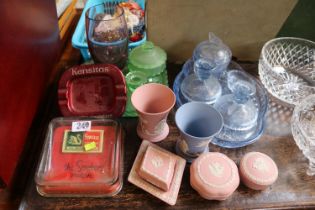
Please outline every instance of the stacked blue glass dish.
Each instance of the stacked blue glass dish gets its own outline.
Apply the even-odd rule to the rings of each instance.
[[[181,71],[177,76],[174,81],[173,89],[176,95],[176,103],[178,107],[188,102],[195,101],[202,102],[214,107],[222,114],[224,121],[224,126],[222,130],[214,139],[212,143],[225,148],[236,148],[248,145],[258,140],[264,130],[265,116],[268,105],[268,98],[266,92],[258,80],[245,72],[239,65],[231,60],[232,53],[230,49],[217,37],[213,33],[209,33],[209,40],[200,43],[194,50],[192,58],[186,61]]]

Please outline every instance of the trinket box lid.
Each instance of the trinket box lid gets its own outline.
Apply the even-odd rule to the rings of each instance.
[[[121,71],[116,66],[109,64],[93,64],[91,65],[84,65],[72,67],[64,72],[59,82],[58,95],[58,101],[61,112],[65,116],[87,116],[106,115],[106,117],[119,117],[124,113],[127,100],[125,79]]]
[[[156,186],[165,191],[168,191],[173,178],[176,161],[176,159],[172,156],[153,147],[149,146],[148,146],[142,160],[141,166],[138,172],[139,176]]]
[[[277,166],[273,160],[268,156],[265,154],[258,152],[251,152],[249,153],[248,153],[241,159],[240,164],[240,175],[243,183],[247,186],[252,189],[258,190],[262,190],[266,188],[275,182],[278,176],[278,170]]]
[[[143,140],[131,170],[128,177],[128,181],[132,183],[142,189],[170,205],[175,205],[177,200],[179,189],[181,184],[182,178],[186,163],[185,159],[182,158],[170,152],[165,150],[158,146],[146,140]],[[144,155],[146,151],[149,146],[154,148],[171,156],[176,160],[173,178],[168,191],[165,191],[153,185],[139,176],[137,172],[141,166],[141,162]]]
[[[193,162],[190,168],[190,182],[192,187],[204,198],[210,200],[225,200],[235,191],[238,186],[240,181],[236,164],[230,159],[225,155],[220,153],[214,152],[209,152],[201,155]]]

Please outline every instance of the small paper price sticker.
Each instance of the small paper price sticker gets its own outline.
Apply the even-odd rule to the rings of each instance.
[[[84,145],[85,151],[89,151],[95,149],[96,148],[96,144],[93,140],[93,142],[88,143]]]
[[[72,127],[71,131],[74,132],[87,131],[91,130],[91,121],[75,121],[77,122],[72,122]]]

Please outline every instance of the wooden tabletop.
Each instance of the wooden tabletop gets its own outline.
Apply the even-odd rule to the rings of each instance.
[[[37,193],[34,181],[34,167],[38,161],[38,157],[46,128],[48,123],[53,117],[60,116],[56,103],[56,86],[52,86],[50,90],[50,95],[46,97],[46,104],[43,104],[42,111],[42,118],[37,128],[33,128],[37,134],[34,138],[38,148],[33,150],[34,159],[32,172],[30,172],[29,181],[20,206],[21,209],[99,209],[120,208],[132,209],[136,208],[143,209],[217,209],[229,209],[276,208],[283,209],[296,208],[298,209],[315,207],[315,177],[306,176],[307,161],[297,147],[289,131],[288,122],[292,110],[273,103],[267,121],[269,124],[263,136],[254,144],[238,149],[224,149],[210,144],[210,150],[222,152],[232,159],[237,163],[244,154],[251,151],[257,151],[265,153],[274,159],[278,166],[279,170],[279,177],[276,183],[269,188],[263,191],[253,191],[241,184],[230,198],[224,201],[211,201],[203,199],[190,185],[189,180],[189,164],[186,165],[176,205],[171,207],[137,187],[127,181],[128,176],[140,145],[141,141],[136,133],[137,118],[123,118],[119,119],[123,126],[127,135],[125,139],[124,182],[123,188],[119,194],[110,198],[46,198],[41,196]],[[156,144],[174,153],[175,143],[179,135],[179,133],[174,122],[174,111],[168,116],[168,123],[170,127],[170,132],[167,138],[163,141]],[[58,66],[60,72],[80,62],[80,56],[78,51],[73,49],[69,43]],[[169,80],[171,86],[175,75],[180,71],[181,65],[168,65]],[[257,74],[257,63],[243,62],[239,62],[245,70],[253,74]],[[280,113],[275,113],[284,108]]]

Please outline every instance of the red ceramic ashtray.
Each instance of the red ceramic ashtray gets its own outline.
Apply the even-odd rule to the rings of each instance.
[[[91,65],[84,65],[72,67],[64,72],[59,82],[58,95],[59,101],[58,99],[60,110],[64,116],[87,116],[106,115],[109,117],[120,117],[124,112],[127,100],[126,89],[126,84],[124,76],[118,67],[110,64],[93,64]]]

